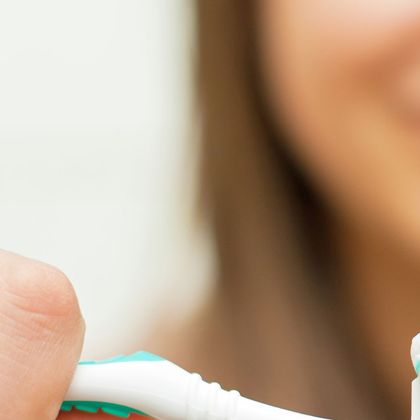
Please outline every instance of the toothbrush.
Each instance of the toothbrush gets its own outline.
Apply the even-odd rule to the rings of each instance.
[[[128,356],[120,356],[101,361],[88,361],[80,362],[61,408],[64,412],[74,409],[95,413],[101,410],[106,413],[127,418],[133,413],[160,420],[314,420],[318,418],[266,405],[243,397],[236,391],[227,392],[215,383],[210,384],[203,381],[198,374],[192,374],[165,359],[147,352],[141,352]]]
[[[411,420],[420,420],[420,377],[419,379],[420,371],[420,334],[413,338],[411,349],[411,356],[414,368],[418,377],[412,382],[412,415]]]

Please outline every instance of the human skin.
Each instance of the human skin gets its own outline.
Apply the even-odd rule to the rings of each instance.
[[[59,406],[66,391],[79,356],[83,340],[84,324],[73,289],[64,274],[53,267],[0,250],[0,419],[43,419],[47,420],[56,418]]]
[[[58,411],[70,381],[81,352],[84,332],[84,323],[74,291],[69,281],[63,273],[54,267],[0,250],[0,419],[52,420],[57,418]],[[82,413],[73,412],[60,415],[61,420],[84,420],[93,417]],[[99,420],[112,418],[103,414],[93,416]]]
[[[420,144],[420,2],[416,0],[281,0],[261,0],[257,3],[260,64],[265,94],[273,120],[290,134],[286,145],[331,211],[339,257],[346,274],[341,286],[348,300],[350,311],[368,359],[372,360],[396,402],[405,413],[409,406],[409,385],[412,374],[409,358],[410,338],[420,330],[420,314],[414,308],[418,307],[420,268]]]

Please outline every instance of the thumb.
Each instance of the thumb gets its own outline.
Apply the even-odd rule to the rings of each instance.
[[[69,384],[81,350],[84,331],[84,324],[73,288],[65,276],[58,270],[48,265],[33,261],[4,251],[0,251],[0,420],[56,420],[60,405]]]

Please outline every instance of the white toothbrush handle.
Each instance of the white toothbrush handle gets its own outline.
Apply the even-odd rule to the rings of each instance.
[[[420,379],[416,378],[412,383],[412,415],[411,420],[420,420]]]
[[[78,366],[72,383],[65,398],[66,401],[99,401],[126,406],[142,411],[154,418],[162,420],[313,420],[317,418],[265,405],[240,396],[236,391],[225,391],[217,384],[209,384],[203,381],[199,375],[190,373],[168,361],[144,361]]]

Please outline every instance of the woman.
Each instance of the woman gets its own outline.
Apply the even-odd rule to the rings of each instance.
[[[173,336],[165,334],[165,344],[154,343],[154,349],[188,367],[256,399],[321,416],[342,419],[392,419],[409,417],[409,384],[412,376],[408,353],[410,339],[420,328],[420,313],[417,309],[420,245],[420,171],[418,146],[420,109],[420,2],[413,0],[340,0],[201,0],[197,3],[199,47],[199,90],[203,120],[203,147],[204,205],[214,230],[218,248],[220,275],[214,294],[202,312]],[[0,350],[1,362],[0,418],[53,419],[78,355],[83,330],[75,298],[59,271],[3,253],[0,265],[3,295],[0,327],[6,338]],[[23,375],[29,380],[5,383]],[[73,413],[73,419],[87,418]]]
[[[206,205],[215,231],[220,265],[220,278],[213,300],[185,331],[181,343],[195,336],[197,351],[181,347],[172,356],[186,366],[254,398],[322,416],[340,419],[392,419],[409,417],[412,370],[408,353],[411,339],[420,328],[420,312],[416,310],[420,289],[420,193],[419,128],[420,106],[420,3],[416,1],[278,0],[242,1],[198,1],[199,67],[199,87],[204,124],[203,167]],[[212,348],[210,360],[204,348]]]

